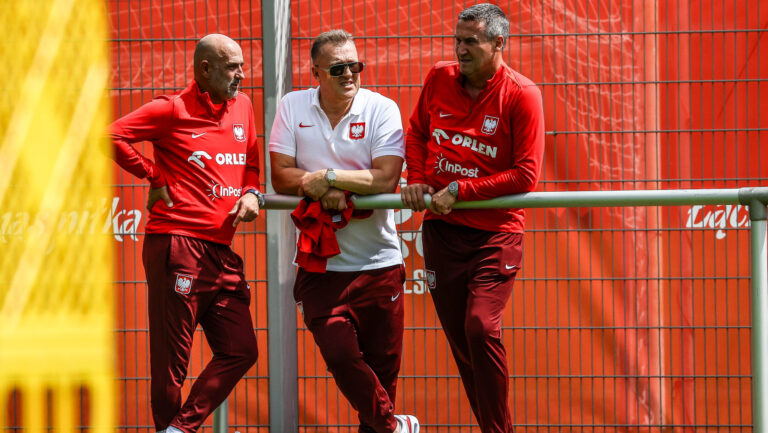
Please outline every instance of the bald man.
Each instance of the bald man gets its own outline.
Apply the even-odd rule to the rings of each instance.
[[[142,255],[148,288],[151,383],[151,403],[156,430],[171,433],[193,433],[227,396],[238,381],[257,360],[257,346],[250,310],[250,291],[243,272],[243,260],[229,248],[238,223],[251,221],[258,216],[262,195],[259,191],[259,159],[254,116],[250,99],[238,90],[243,78],[243,55],[238,43],[223,35],[211,33],[197,43],[194,55],[194,80],[178,94],[160,96],[113,123],[110,130],[114,146],[114,158],[119,166],[150,184],[147,206],[149,213]],[[187,372],[194,331],[200,324],[214,356],[193,384],[188,397],[182,406],[181,389]],[[132,144],[145,141],[152,143],[154,161],[141,154]]]

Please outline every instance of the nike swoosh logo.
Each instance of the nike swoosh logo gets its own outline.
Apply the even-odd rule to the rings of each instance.
[[[398,292],[398,294],[396,295],[391,297],[391,301],[394,301],[398,299],[401,293],[402,292]]]
[[[448,117],[454,115],[451,113],[441,113],[443,112],[439,113],[439,117],[444,118],[444,117]]]
[[[198,134],[194,133],[193,132],[191,136],[194,140],[194,138],[197,138],[206,134],[206,132],[205,132]]]
[[[505,263],[505,268],[508,270],[514,269],[519,267],[516,265],[506,265]]]
[[[299,124],[300,129],[301,128],[313,127],[315,125],[306,125],[301,122]]]

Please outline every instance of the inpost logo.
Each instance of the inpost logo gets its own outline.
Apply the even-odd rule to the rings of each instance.
[[[437,156],[435,163],[435,168],[438,173],[448,172],[458,174],[468,178],[477,178],[479,169],[477,167],[473,168],[468,168],[464,167],[459,163],[454,163],[445,158],[442,153]]]
[[[242,188],[237,188],[229,186],[225,186],[215,182],[216,181],[211,180],[210,187],[206,189],[207,194],[211,199],[212,202],[216,199],[226,197],[239,197],[242,192]]]

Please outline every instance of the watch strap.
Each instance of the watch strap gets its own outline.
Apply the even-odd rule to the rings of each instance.
[[[250,193],[256,195],[258,202],[259,208],[263,208],[265,204],[265,199],[264,194],[259,191],[258,189],[252,188],[245,191],[244,194],[246,194]]]

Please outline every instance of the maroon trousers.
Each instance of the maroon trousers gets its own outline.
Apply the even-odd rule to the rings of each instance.
[[[508,403],[508,373],[505,349],[501,340],[501,319],[506,304],[510,296],[516,274],[520,267],[522,258],[522,234],[489,232],[463,226],[453,225],[441,221],[429,220],[423,223],[423,236],[424,258],[430,292],[440,321],[458,367],[467,396],[474,414],[483,433],[511,433],[513,429]]]
[[[194,433],[215,408],[226,398],[237,382],[257,360],[257,345],[250,310],[250,292],[244,276],[242,259],[227,246],[184,236],[149,234],[144,240],[143,261],[149,288],[148,296],[151,378],[151,404],[156,430],[162,430],[172,425],[187,433]],[[194,333],[200,323],[214,356],[194,383],[185,402],[181,405],[181,388],[187,373]]]
[[[337,272],[315,273],[299,268],[294,288],[294,295],[297,305],[302,312],[305,324],[312,333],[316,343],[339,389],[357,412],[360,421],[359,432],[391,433],[395,430],[394,405],[396,394],[396,382],[401,362],[404,321],[402,288],[405,277],[404,265],[357,272]]]

